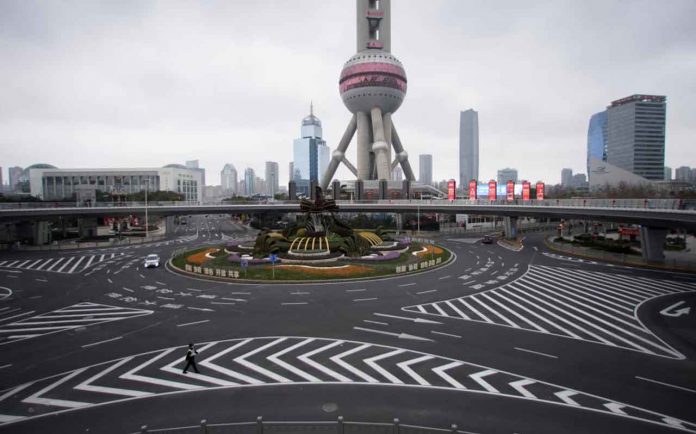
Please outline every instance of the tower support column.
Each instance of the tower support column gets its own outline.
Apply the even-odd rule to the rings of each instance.
[[[367,113],[363,112],[356,113],[357,121],[357,163],[358,179],[370,179],[370,163],[371,141],[371,128]]]

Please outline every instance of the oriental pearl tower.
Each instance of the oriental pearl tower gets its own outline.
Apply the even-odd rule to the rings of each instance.
[[[408,155],[402,145],[393,123],[392,114],[401,106],[407,90],[407,81],[405,71],[400,61],[390,52],[391,42],[390,0],[356,0],[357,8],[357,52],[344,64],[339,81],[339,90],[344,103],[353,116],[321,180],[322,190],[327,188],[340,163],[344,163],[359,180],[391,180],[392,171],[399,163],[407,180],[416,181],[408,159]],[[357,168],[346,159],[345,152],[357,130]],[[392,147],[394,151],[394,159],[392,160]]]

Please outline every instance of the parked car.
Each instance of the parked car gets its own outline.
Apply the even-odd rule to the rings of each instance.
[[[156,267],[154,268],[156,268],[160,266],[160,259],[158,255],[156,254],[150,254],[148,255],[147,255],[144,261],[144,268]]]
[[[485,235],[482,239],[481,243],[482,242],[484,244],[490,244],[494,243],[494,237],[493,237],[489,235]]]

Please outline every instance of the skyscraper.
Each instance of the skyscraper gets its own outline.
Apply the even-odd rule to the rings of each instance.
[[[672,180],[672,168],[667,166],[665,166],[664,169],[664,180],[667,181],[668,181]]]
[[[23,167],[15,166],[8,169],[9,185],[9,191],[16,191],[18,187],[17,186],[20,182],[23,171]]]
[[[573,173],[572,169],[568,168],[564,168],[561,172],[561,185],[564,187],[571,187],[573,182]]]
[[[279,167],[277,162],[267,161],[265,164],[265,173],[266,193],[272,198],[278,193],[279,189]]]
[[[228,194],[238,194],[237,183],[238,174],[236,168],[230,162],[223,167],[223,169],[221,172],[221,185],[224,192]]]
[[[470,180],[474,179],[478,180],[479,174],[479,142],[478,113],[472,109],[460,112],[459,161],[459,184],[461,188],[469,183]]]
[[[394,168],[392,172],[392,180],[397,181],[403,181],[403,171],[401,167],[398,166]]]
[[[666,96],[646,95],[633,95],[619,100],[613,101],[607,109],[607,132],[606,136],[607,148],[607,162],[612,165],[631,172],[648,180],[662,180],[664,176]]]
[[[294,172],[293,179],[297,184],[297,190],[298,192],[309,196],[309,186],[311,181],[319,181],[324,172],[328,168],[330,150],[322,138],[322,126],[321,122],[313,113],[313,106],[310,104],[310,114],[302,120],[301,134],[301,138],[295,139],[293,146],[293,168]]]
[[[245,171],[244,182],[245,180],[245,190],[244,194],[247,196],[253,196],[255,192],[255,180],[256,182],[255,171],[251,168],[247,168]]]
[[[290,161],[288,167],[288,181],[292,181],[294,178],[294,162]]]
[[[607,118],[607,111],[602,111],[591,116],[588,129],[587,144],[587,167],[588,173],[591,177],[590,165],[590,161],[592,158],[603,161],[606,161],[606,148]]]
[[[432,154],[420,154],[419,157],[419,183],[426,185],[432,185],[433,174],[432,159]]]
[[[198,158],[195,160],[189,160],[185,161],[185,167],[190,169],[194,169],[201,173],[202,181],[202,185],[205,186],[205,169],[200,167]]]
[[[680,166],[682,167],[678,167],[675,171],[675,180],[678,181],[687,182],[691,182],[692,180],[692,171],[690,167],[686,166]]]
[[[506,184],[508,180],[516,183],[518,180],[518,174],[517,169],[511,168],[504,168],[506,169],[501,169],[497,171],[497,183],[500,185]]]

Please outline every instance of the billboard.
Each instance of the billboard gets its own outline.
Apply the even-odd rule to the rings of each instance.
[[[471,180],[469,183],[469,199],[477,199],[477,185],[478,185],[476,180]]]
[[[488,184],[488,199],[494,202],[497,198],[497,184],[495,180],[490,180]]]
[[[523,181],[522,186],[522,199],[525,201],[529,201],[530,199],[531,188],[530,183],[529,181]]]
[[[544,196],[545,184],[540,181],[536,183],[536,199],[539,200],[544,200]]]
[[[515,185],[513,181],[509,180],[506,184],[506,200],[509,201],[513,201],[514,199],[514,189]]]
[[[456,182],[453,178],[448,181],[448,200],[452,201],[456,199]]]

